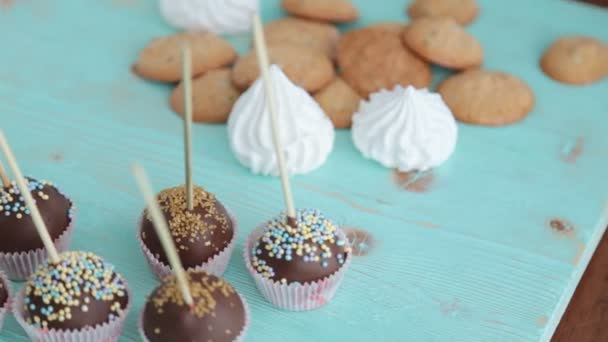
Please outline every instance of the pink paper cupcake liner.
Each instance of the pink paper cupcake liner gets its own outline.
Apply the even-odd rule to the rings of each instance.
[[[12,294],[10,284],[8,279],[5,274],[1,271],[0,272],[0,281],[1,281],[5,284],[8,295],[8,297],[5,303],[0,308],[0,333],[2,330],[3,324],[6,313],[10,311],[11,310],[12,298]]]
[[[99,325],[78,330],[69,330],[63,331],[51,329],[52,330],[41,329],[29,324],[25,321],[23,309],[23,303],[25,295],[25,285],[22,287],[14,301],[12,311],[17,321],[32,341],[41,342],[111,342],[118,341],[120,336],[127,316],[131,308],[134,297],[126,283],[129,302],[118,319]]]
[[[312,310],[324,306],[332,299],[340,285],[346,271],[350,265],[352,257],[352,253],[348,253],[344,263],[341,268],[331,275],[325,278],[315,282],[285,284],[269,279],[265,278],[255,270],[251,263],[251,251],[254,245],[259,238],[263,234],[264,226],[260,226],[253,231],[249,236],[246,242],[243,254],[246,266],[249,272],[254,280],[259,291],[269,302],[279,308],[290,311],[303,311]],[[339,229],[338,234],[341,239],[347,240],[343,232]]]
[[[43,247],[35,250],[26,252],[6,253],[0,252],[0,268],[5,272],[9,279],[16,281],[22,281],[27,279],[38,267],[41,264],[48,259],[47,251]],[[69,212],[70,223],[63,233],[58,238],[53,241],[58,253],[61,253],[68,250],[70,244],[76,218],[76,209],[74,205],[72,205]]]
[[[241,331],[241,333],[235,338],[234,342],[243,342],[250,324],[250,314],[248,306],[246,301],[244,297],[238,294],[243,304],[245,311],[245,324]],[[145,334],[143,326],[143,320],[145,309],[145,303],[144,307],[140,313],[138,321],[138,330],[141,338],[143,342],[149,342],[149,341]]]
[[[236,240],[238,231],[238,222],[235,216],[228,210],[227,211],[233,224],[233,237],[226,247],[221,251],[201,265],[189,268],[185,271],[202,271],[216,276],[221,277],[227,268],[236,244]],[[149,265],[152,272],[161,280],[172,273],[171,267],[161,262],[147,247],[141,238],[141,231],[143,216],[142,216],[137,233],[137,239]]]

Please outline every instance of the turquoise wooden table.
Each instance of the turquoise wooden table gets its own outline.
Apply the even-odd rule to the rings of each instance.
[[[349,131],[339,131],[334,151],[326,164],[314,173],[293,178],[296,203],[301,207],[318,207],[349,229],[359,252],[337,296],[328,306],[314,312],[292,313],[277,310],[263,300],[246,271],[240,252],[233,256],[226,278],[245,296],[252,309],[253,322],[247,338],[251,341],[532,341],[549,340],[607,224],[600,219],[608,191],[606,172],[608,153],[608,80],[581,88],[555,83],[541,73],[536,63],[544,48],[556,37],[577,32],[608,40],[608,13],[577,3],[553,0],[481,1],[481,17],[469,28],[485,47],[487,67],[508,71],[526,80],[537,94],[537,106],[529,118],[519,124],[499,129],[460,125],[460,139],[455,154],[442,168],[414,177],[397,174],[361,157],[351,143]],[[136,292],[135,305],[124,331],[124,341],[138,340],[135,319],[148,293],[157,285],[134,239],[136,224],[143,205],[128,168],[134,160],[146,165],[158,190],[182,182],[181,121],[167,108],[168,86],[142,81],[128,71],[139,50],[150,38],[172,32],[157,13],[155,1],[133,0],[17,0],[0,2],[0,126],[5,130],[26,174],[55,181],[77,203],[79,210],[73,248],[94,251],[116,264]],[[195,126],[195,181],[213,191],[237,214],[241,227],[239,251],[249,230],[283,209],[279,180],[252,175],[235,160],[229,148],[225,126]],[[357,0],[365,24],[383,20],[405,20],[403,0],[377,2]],[[0,335],[1,341],[23,341],[26,337],[11,317]],[[278,1],[263,0],[265,20],[279,16]],[[248,43],[244,37],[232,38],[242,50]]]

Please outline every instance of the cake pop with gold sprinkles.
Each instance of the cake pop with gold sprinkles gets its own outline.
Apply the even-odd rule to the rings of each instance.
[[[179,341],[206,341],[221,342],[238,340],[244,333],[247,323],[245,304],[234,288],[229,283],[222,279],[204,272],[191,271],[187,273],[189,286],[193,301],[192,307],[186,304],[180,291],[175,276],[171,275],[165,278],[160,286],[155,289],[146,302],[143,314],[143,332],[145,339],[150,342]]]
[[[215,195],[198,186],[193,186],[193,201],[192,210],[188,210],[186,189],[184,185],[161,191],[157,196],[157,201],[169,226],[169,230],[183,265],[186,269],[194,268],[206,262],[227,248],[232,241],[235,234],[233,222],[225,207],[219,202]],[[167,258],[149,215],[146,209],[140,231],[140,237],[144,245],[158,261],[165,265],[169,265]]]

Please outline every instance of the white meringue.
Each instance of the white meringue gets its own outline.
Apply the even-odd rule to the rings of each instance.
[[[275,92],[277,111],[277,121],[279,128],[282,145],[285,154],[286,166],[289,174],[303,174],[311,171],[319,167],[325,162],[333,147],[335,133],[333,125],[321,108],[305,90],[295,85],[289,80],[278,66],[272,65],[269,71]],[[231,147],[237,159],[254,173],[259,174],[278,176],[279,172],[272,136],[271,118],[267,106],[263,81],[260,77],[236,102],[228,119],[228,131]]]
[[[250,30],[252,14],[259,11],[259,6],[258,0],[160,0],[160,9],[163,16],[170,24],[178,28],[187,30],[204,31],[209,31],[217,34],[246,32]]]
[[[454,151],[457,140],[458,131],[456,122],[450,110],[444,102],[439,94],[430,92],[426,89],[418,90],[411,86],[405,88],[397,85],[392,91],[382,90],[376,93],[372,94],[368,102],[362,101],[359,111],[353,115],[352,137],[355,145],[366,158],[374,159],[386,167],[395,168],[403,172],[414,171],[424,171],[440,165],[448,159]]]

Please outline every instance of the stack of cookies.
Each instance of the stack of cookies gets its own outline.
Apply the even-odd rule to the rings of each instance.
[[[341,34],[335,25],[354,21],[359,18],[358,10],[350,0],[282,0],[282,6],[291,16],[267,23],[264,29],[271,63],[279,65],[290,80],[311,94],[332,121],[336,128],[351,128],[353,114],[358,110],[361,100],[368,99],[372,93],[400,85],[427,89],[432,83],[431,63],[452,70],[456,73],[442,82],[437,89],[458,120],[466,123],[491,126],[507,125],[525,118],[534,106],[534,94],[524,81],[503,72],[482,70],[484,55],[481,43],[462,26],[472,24],[479,14],[479,8],[475,0],[448,1],[444,0],[414,0],[406,7],[411,23],[380,23]],[[143,78],[164,82],[179,82],[181,75],[179,50],[185,42],[193,47],[193,119],[198,122],[213,123],[225,123],[237,99],[260,76],[254,51],[239,57],[228,42],[210,32],[181,33],[153,40],[142,50],[133,70]],[[570,37],[557,40],[547,51],[540,61],[541,68],[553,79],[570,84],[588,84],[599,80],[608,75],[608,47],[600,41],[584,37]],[[178,83],[170,98],[170,106],[178,115],[183,113],[183,88]]]
[[[359,105],[360,96],[341,80],[337,79],[335,69],[336,47],[341,34],[333,24],[349,22],[358,19],[359,13],[350,0],[333,1],[329,3],[324,0],[297,1],[283,0],[283,8],[293,16],[268,23],[265,27],[265,34],[269,48],[269,55],[271,63],[279,65],[290,80],[310,93],[315,95],[318,101],[337,127],[342,128],[350,127],[350,118]],[[181,47],[185,44],[192,46],[193,108],[193,120],[197,122],[214,123],[225,123],[238,97],[253,84],[259,76],[256,54],[252,51],[239,57],[227,41],[210,32],[186,32],[152,40],[141,52],[133,68],[134,72],[143,78],[155,81],[177,83],[181,78]],[[170,106],[178,114],[183,115],[183,88],[181,84],[177,84],[170,97]]]

